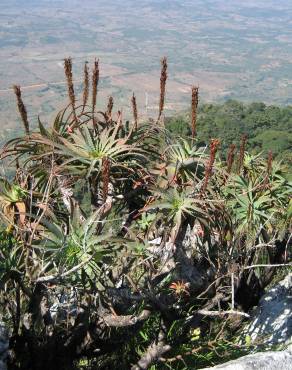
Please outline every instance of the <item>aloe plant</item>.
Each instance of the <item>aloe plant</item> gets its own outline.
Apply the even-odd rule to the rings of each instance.
[[[14,218],[16,214],[17,214],[21,224],[25,223],[24,222],[26,210],[25,200],[27,195],[27,191],[19,186],[18,184],[10,183],[5,178],[0,178],[0,207],[3,214],[3,221],[10,224],[14,225]]]

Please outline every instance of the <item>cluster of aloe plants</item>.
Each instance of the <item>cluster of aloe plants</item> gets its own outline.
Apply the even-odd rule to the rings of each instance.
[[[0,206],[2,229],[0,244],[0,314],[10,330],[10,369],[71,369],[85,362],[94,362],[94,368],[146,369],[153,365],[159,368],[184,368],[185,361],[196,360],[206,334],[210,333],[213,321],[221,321],[224,317],[245,320],[251,307],[256,304],[262,291],[274,276],[276,269],[273,265],[289,265],[289,231],[291,219],[291,186],[270,154],[268,159],[246,153],[244,136],[238,153],[233,145],[226,159],[220,157],[220,141],[214,138],[207,147],[198,146],[196,127],[198,88],[192,88],[191,122],[192,138],[173,138],[164,126],[163,114],[168,61],[162,60],[160,101],[157,121],[139,120],[136,98],[132,97],[133,121],[123,122],[122,112],[113,113],[113,98],[109,99],[105,112],[96,111],[99,71],[98,60],[94,64],[92,79],[92,100],[89,106],[89,72],[87,63],[84,69],[84,89],[82,103],[78,106],[74,91],[71,60],[67,59],[65,65],[70,105],[58,114],[52,125],[45,125],[39,120],[37,129],[31,129],[19,87],[15,87],[19,110],[24,124],[25,134],[7,142],[1,152],[1,160],[15,168],[14,175],[0,180]],[[224,332],[220,331],[217,336],[224,340]]]

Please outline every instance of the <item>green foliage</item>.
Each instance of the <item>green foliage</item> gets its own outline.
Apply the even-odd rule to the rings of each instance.
[[[170,118],[166,119],[166,124],[167,128],[170,132],[170,133],[174,135],[178,135],[182,137],[186,137],[191,135],[191,131],[190,126],[186,120],[184,116],[177,116],[179,117]]]
[[[242,134],[248,134],[248,149],[255,153],[272,151],[275,157],[280,159],[289,158],[292,148],[292,106],[285,107],[267,106],[263,103],[253,103],[245,105],[232,99],[223,104],[202,104],[199,109],[197,129],[201,144],[208,144],[210,139],[216,137],[221,138],[221,148],[225,154],[231,143],[239,144],[240,138]],[[175,135],[190,136],[189,125],[190,120],[188,114],[184,116],[180,115],[167,120],[167,128]]]
[[[0,231],[0,249],[1,253],[0,258],[0,289],[3,289],[3,285],[4,285],[6,281],[9,281],[10,275],[18,272],[21,267],[22,260],[20,251],[21,247],[20,243],[16,240],[11,232],[7,231]]]
[[[244,160],[243,169],[244,175],[240,176],[236,174],[229,177],[227,185],[224,190],[227,196],[228,204],[232,213],[235,218],[234,220],[238,225],[240,230],[248,233],[249,237],[254,238],[262,226],[268,229],[272,229],[273,225],[278,218],[289,219],[289,210],[285,209],[289,195],[291,191],[291,185],[285,179],[279,167],[275,166],[269,176],[266,172],[265,164],[259,157],[246,154]]]
[[[29,369],[30,353],[52,353],[52,359],[32,359],[50,367],[58,358],[58,369],[68,370],[78,363],[80,367],[129,369],[136,362],[149,360],[148,369],[182,369],[205,366],[238,356],[247,349],[237,345],[234,330],[221,331],[222,319],[211,316],[200,313],[199,309],[227,309],[235,303],[234,309],[241,310],[242,301],[233,302],[230,285],[230,274],[236,270],[239,289],[255,279],[258,285],[264,287],[268,282],[261,268],[251,280],[244,272],[247,265],[265,260],[273,264],[267,249],[256,250],[259,242],[268,247],[289,229],[291,220],[291,186],[277,161],[245,151],[235,160],[242,166],[230,166],[222,158],[228,144],[244,132],[243,121],[260,137],[262,127],[274,126],[278,116],[286,119],[289,113],[259,104],[247,106],[231,101],[222,106],[204,105],[201,110],[197,138],[180,137],[175,130],[188,137],[189,133],[182,121],[169,123],[172,132],[152,122],[140,123],[138,128],[111,119],[107,114],[97,113],[86,107],[76,107],[73,115],[68,108],[58,114],[50,126],[46,127],[40,122],[37,130],[7,142],[1,156],[17,163],[14,178],[0,180],[0,203],[7,229],[0,234],[0,313],[13,333],[12,352],[23,370]],[[223,135],[223,155],[207,141],[219,133]],[[252,287],[247,292],[240,292],[246,301],[251,294]],[[24,345],[32,351],[22,351]]]

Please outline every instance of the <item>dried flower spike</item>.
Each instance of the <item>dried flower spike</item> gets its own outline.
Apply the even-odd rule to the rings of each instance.
[[[29,124],[28,120],[27,113],[25,106],[23,102],[21,94],[21,90],[20,86],[16,85],[14,85],[13,88],[15,95],[16,95],[18,108],[20,115],[21,119],[23,123],[26,134],[29,135]]]
[[[160,119],[164,109],[165,97],[166,88],[167,72],[167,67],[168,67],[167,63],[167,59],[165,56],[161,61],[161,68],[160,87],[160,94],[159,109],[158,122]]]
[[[123,114],[121,110],[118,110],[117,115],[117,121],[116,121],[118,126],[122,126],[123,122]]]
[[[269,150],[268,154],[267,169],[267,173],[269,177],[271,174],[272,168],[273,156],[273,152],[270,150]]]
[[[235,148],[236,148],[235,144],[231,144],[228,151],[227,160],[227,173],[230,174],[230,172],[231,172],[234,161],[235,155]]]
[[[268,153],[267,167],[267,171],[264,182],[264,189],[267,189],[269,184],[269,178],[272,172],[273,155],[273,153],[270,149]]]
[[[92,109],[94,113],[96,105],[97,99],[97,95],[99,80],[100,73],[99,68],[99,60],[97,59],[95,59],[94,64],[92,76]]]
[[[89,77],[88,66],[88,62],[85,62],[84,69],[84,79],[83,96],[83,112],[84,110],[86,105],[87,105],[89,94]]]
[[[114,97],[110,96],[108,101],[107,110],[106,114],[108,122],[109,120],[110,122],[112,118],[113,102],[113,98]]]
[[[192,93],[191,112],[191,123],[192,137],[193,140],[196,135],[196,130],[197,116],[198,98],[199,93],[198,95],[199,90],[198,87],[193,86],[192,89]]]
[[[239,157],[238,162],[238,174],[240,174],[244,160],[244,156],[246,147],[247,140],[247,136],[245,133],[243,136],[242,134],[240,149]]]
[[[213,165],[214,165],[216,153],[220,142],[218,139],[211,139],[210,146],[210,157],[209,162],[206,169],[204,182],[203,186],[201,190],[201,194],[205,192],[207,188],[209,181],[212,175]]]
[[[137,130],[138,124],[138,117],[137,104],[135,94],[133,93],[132,99],[131,99],[133,115],[134,119],[134,129]]]
[[[70,58],[66,58],[64,61],[64,66],[65,74],[67,82],[67,86],[69,99],[72,107],[73,117],[74,115],[74,121],[77,122],[77,118],[75,108],[75,101],[76,103],[74,88],[73,82],[72,65],[72,59]]]

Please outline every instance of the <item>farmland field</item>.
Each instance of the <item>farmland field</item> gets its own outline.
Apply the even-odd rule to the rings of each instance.
[[[275,1],[255,1],[221,0],[138,0],[97,0],[62,0],[2,0],[0,14],[0,94],[1,136],[7,136],[15,127],[18,120],[11,85],[20,84],[23,88],[23,94],[31,119],[35,122],[38,114],[47,119],[55,109],[65,105],[66,99],[62,62],[68,56],[73,57],[76,92],[81,92],[83,61],[88,60],[91,64],[95,57],[100,58],[101,78],[99,97],[99,107],[103,108],[107,97],[113,94],[116,109],[123,107],[126,115],[128,111],[130,97],[133,91],[137,94],[140,113],[145,114],[147,105],[147,114],[154,113],[157,106],[159,83],[159,57],[166,55],[169,61],[169,75],[166,114],[185,109],[189,103],[190,84],[199,84],[201,101],[224,101],[231,98],[246,101],[258,100],[275,104],[292,104],[292,5],[289,0]]]

